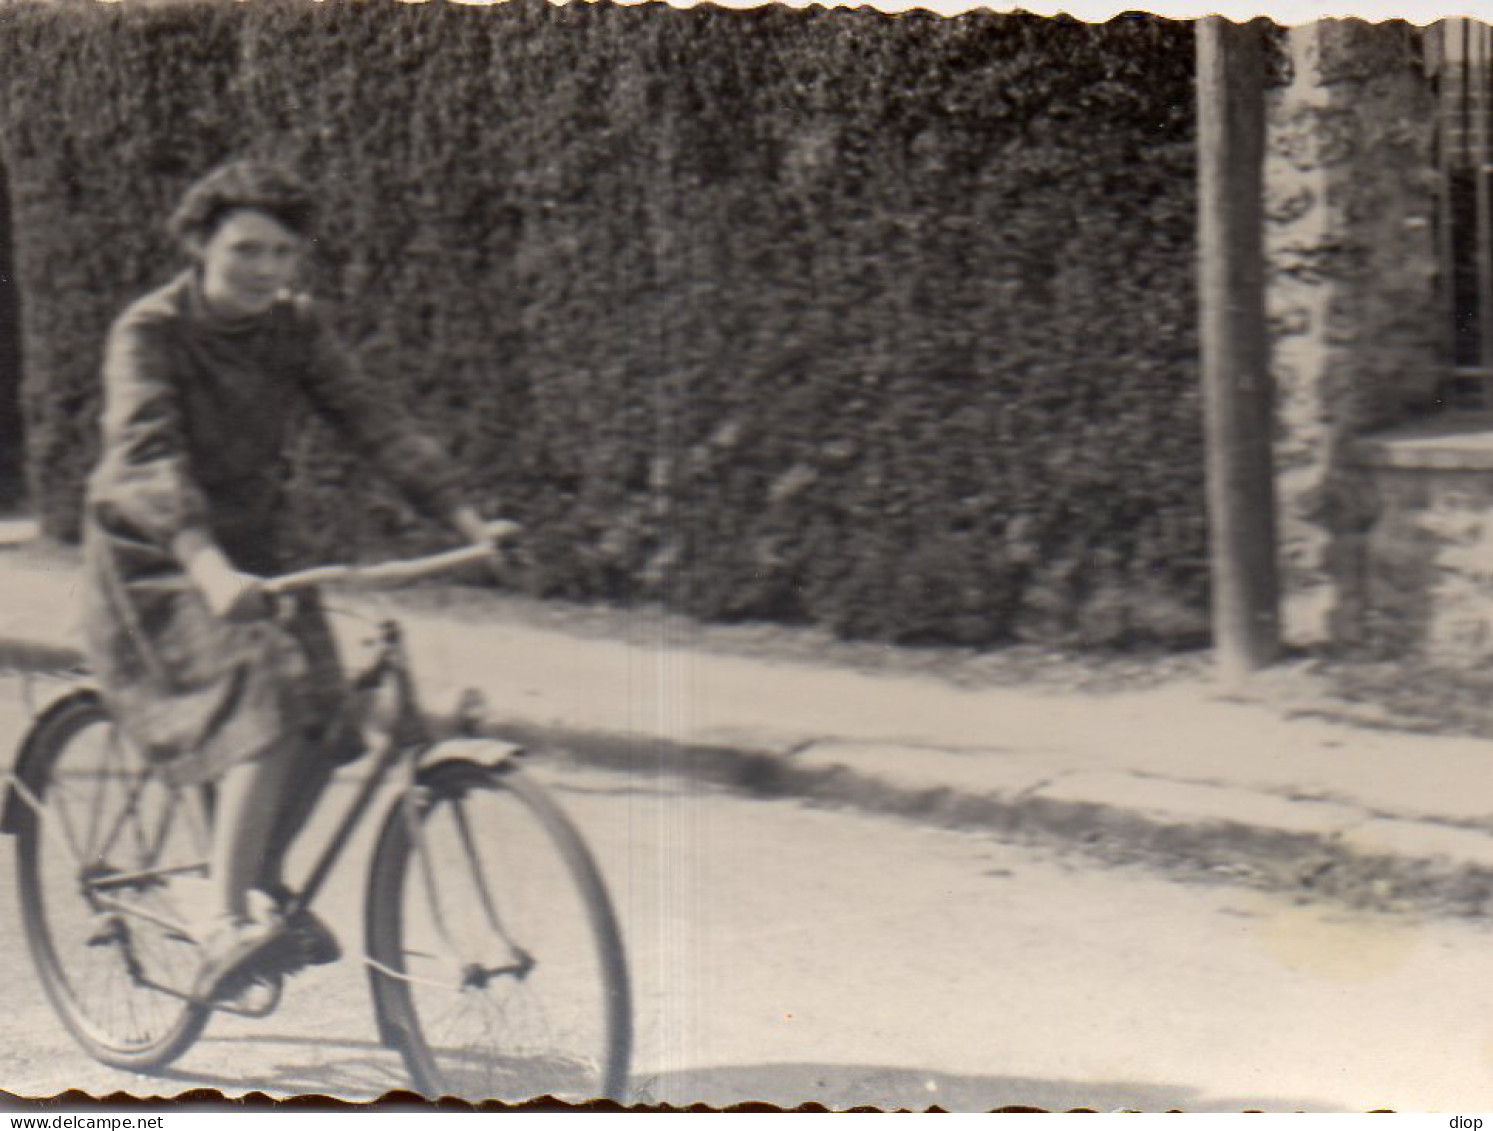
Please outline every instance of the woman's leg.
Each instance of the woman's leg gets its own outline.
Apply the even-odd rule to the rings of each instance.
[[[317,806],[335,770],[335,756],[351,743],[355,754],[361,734],[348,711],[346,683],[334,640],[316,592],[302,592],[296,596],[291,629],[308,669],[299,684],[305,705],[304,718],[316,720],[335,720],[295,740],[282,787],[275,804],[274,820],[253,886],[272,893],[285,891],[283,871],[286,857]]]
[[[273,808],[271,827],[254,873],[253,886],[263,891],[274,893],[285,889],[283,872],[286,858],[297,837],[304,828],[330,782],[334,768],[330,761],[305,744],[297,744],[278,802]]]
[[[248,893],[260,875],[269,853],[278,812],[295,765],[296,743],[281,743],[267,750],[255,760],[234,765],[217,782],[210,870],[214,908],[219,915],[243,921],[249,918]]]
[[[301,743],[294,746],[276,803],[267,807],[270,811],[270,827],[261,853],[255,860],[253,887],[270,895],[283,910],[291,890],[284,883],[283,871],[287,855],[316,806],[332,776],[334,766],[316,747]],[[300,909],[287,923],[291,933],[297,939],[302,960],[311,965],[330,963],[341,957],[341,948],[336,938],[323,922],[307,909]]]
[[[234,765],[218,779],[214,793],[214,823],[209,861],[212,919],[201,936],[202,964],[192,988],[192,996],[205,1002],[225,993],[226,979],[280,935],[277,924],[252,916],[248,896],[263,861],[274,824],[278,799],[283,796],[295,747],[280,743],[267,749],[255,760]]]

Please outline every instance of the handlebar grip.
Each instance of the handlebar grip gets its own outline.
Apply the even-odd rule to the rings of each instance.
[[[489,537],[499,542],[515,537],[523,531],[520,524],[507,520],[491,520],[484,524]]]

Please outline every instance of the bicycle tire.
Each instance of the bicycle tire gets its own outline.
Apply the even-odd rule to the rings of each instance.
[[[43,818],[29,802],[16,809],[18,892],[25,936],[44,991],[66,1028],[91,1056],[108,1065],[142,1072],[160,1068],[179,1057],[201,1034],[211,1010],[184,998],[198,961],[191,941],[142,919],[100,911],[91,879],[159,865],[138,837],[123,837],[124,828],[140,833],[148,820],[160,821],[149,830],[162,836],[152,852],[167,851],[175,794],[117,734],[106,709],[95,691],[82,689],[61,699],[38,719],[24,739],[21,777],[25,788],[49,815]],[[169,882],[151,881],[117,899],[172,917],[179,911],[163,902]],[[69,796],[85,794],[93,819],[81,830],[69,814]],[[103,820],[112,786],[134,801],[111,821]],[[116,828],[121,835],[100,837],[106,827]],[[72,855],[57,841],[71,839]],[[56,822],[56,833],[49,836],[46,821]]]
[[[546,1095],[573,1102],[624,1097],[631,1046],[630,986],[617,918],[594,859],[571,821],[542,788],[516,769],[487,767],[462,759],[448,759],[420,771],[415,788],[394,805],[383,823],[369,874],[366,933],[371,989],[383,1041],[400,1053],[417,1090],[431,1098],[516,1101]],[[484,872],[471,867],[471,839],[462,847],[458,812],[480,833]],[[475,1023],[475,1045],[452,1043],[451,1032],[464,1017]],[[523,866],[506,870],[494,886],[492,864],[505,854]],[[452,926],[460,918],[463,937],[453,948]],[[490,915],[477,889],[486,889],[493,902]],[[530,1021],[559,1032],[529,1033]],[[430,900],[432,878],[447,892]],[[554,1000],[529,1000],[554,988]],[[518,974],[522,954],[533,964]],[[472,960],[478,949],[489,965]]]

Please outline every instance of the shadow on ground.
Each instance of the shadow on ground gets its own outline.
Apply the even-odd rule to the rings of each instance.
[[[633,1081],[634,1102],[684,1105],[696,1102],[718,1107],[756,1101],[791,1108],[811,1103],[835,1110],[869,1106],[887,1110],[923,1111],[935,1106],[950,1112],[986,1111],[1005,1108],[1031,1108],[1049,1111],[1094,1110],[1233,1112],[1256,1110],[1283,1112],[1335,1110],[1322,1100],[1299,1097],[1209,1095],[1189,1087],[1125,1081],[1074,1081],[998,1075],[956,1075],[897,1067],[836,1064],[777,1064],[722,1067],[653,1076],[639,1072]]]
[[[1323,1100],[1302,1097],[1209,1095],[1194,1088],[1128,1081],[1078,1081],[995,1075],[957,1075],[890,1066],[794,1063],[723,1066],[660,1074],[635,1072],[628,1101],[631,1105],[684,1107],[700,1104],[716,1108],[762,1103],[790,1109],[813,1103],[835,1111],[865,1106],[893,1110],[986,1111],[1010,1107],[1046,1110],[1242,1112],[1321,1112],[1337,1110]],[[231,1096],[260,1091],[272,1096],[321,1095],[361,1102],[410,1087],[398,1058],[374,1042],[266,1036],[204,1040],[178,1067],[159,1074],[163,1093],[211,1087]],[[200,1054],[205,1061],[220,1063],[233,1058],[235,1045],[254,1044],[259,1068],[243,1074],[194,1072],[190,1061]]]
[[[179,1063],[156,1074],[164,1092],[206,1088],[217,1089],[231,1096],[251,1092],[261,1092],[274,1097],[297,1095],[326,1095],[359,1102],[374,1099],[390,1091],[408,1089],[410,1083],[398,1055],[376,1042],[262,1034],[242,1037],[203,1038]],[[206,1064],[221,1065],[239,1058],[235,1047],[252,1048],[253,1070],[240,1074],[222,1070],[206,1071]],[[193,1062],[202,1062],[204,1069],[196,1069]]]

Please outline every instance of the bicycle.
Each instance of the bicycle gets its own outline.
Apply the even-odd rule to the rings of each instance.
[[[372,764],[284,915],[310,907],[353,833],[390,779],[398,786],[377,834],[364,894],[364,953],[380,1041],[400,1054],[418,1092],[477,1101],[551,1096],[572,1101],[624,1097],[631,1043],[630,987],[618,922],[595,860],[570,819],[522,768],[526,752],[485,734],[470,691],[456,717],[440,727],[420,706],[402,630],[393,619],[381,621],[372,661],[351,680]],[[197,1041],[215,1011],[263,1017],[279,1005],[284,979],[299,968],[292,948],[272,947],[249,963],[228,1000],[196,1001],[189,992],[199,964],[188,909],[206,873],[212,807],[202,787],[175,787],[117,732],[98,689],[81,679],[35,719],[21,744],[0,811],[0,830],[16,836],[19,895],[26,938],[43,987],[65,1026],[88,1053],[105,1064],[143,1072],[165,1067]],[[488,550],[475,547],[371,567],[323,566],[266,582],[277,598],[324,584],[388,587],[488,560]],[[9,654],[50,666],[69,666],[65,650],[21,646]]]

